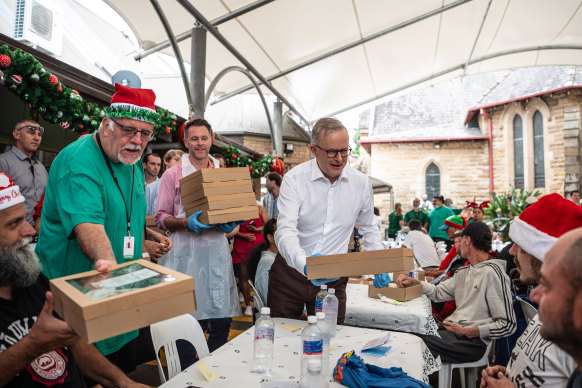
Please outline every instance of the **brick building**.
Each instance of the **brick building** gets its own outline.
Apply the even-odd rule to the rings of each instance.
[[[360,116],[360,127],[364,128],[360,142],[364,150],[367,173],[391,183],[394,189],[395,202],[401,202],[406,210],[410,209],[412,200],[423,193],[431,195],[440,194],[451,198],[459,208],[467,199],[487,200],[490,191],[503,192],[511,186],[544,193],[558,192],[563,195],[580,188],[580,176],[582,169],[580,154],[580,111],[582,107],[582,67],[568,66],[548,66],[543,67],[513,69],[469,76],[415,91],[386,101]],[[381,209],[383,215],[390,209]]]

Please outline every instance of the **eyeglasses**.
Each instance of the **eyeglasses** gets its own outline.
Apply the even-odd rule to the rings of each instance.
[[[42,126],[26,125],[17,129],[17,131],[19,131],[25,128],[28,128],[33,134],[37,129],[41,137],[43,135],[45,130]]]
[[[132,138],[138,133],[140,133],[141,139],[147,139],[145,140],[150,141],[152,140],[154,136],[154,132],[153,131],[145,130],[138,130],[137,128],[130,126],[125,126],[121,124],[114,119],[110,117],[107,118],[109,119],[119,126],[123,136],[127,137]]]
[[[347,148],[341,149],[325,149],[317,145],[314,145],[318,148],[326,152],[328,157],[330,158],[334,158],[336,157],[338,153],[344,158],[348,156],[351,153],[352,149],[349,145]]]

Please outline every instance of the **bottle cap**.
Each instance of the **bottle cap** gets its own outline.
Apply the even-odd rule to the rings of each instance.
[[[270,308],[268,307],[262,307],[260,312],[261,312],[262,315],[269,315],[270,313]]]
[[[328,291],[328,293],[333,294],[335,294],[335,289],[333,288],[329,288]]]
[[[323,290],[327,290],[327,285],[325,284],[323,285],[321,285],[321,289]]]
[[[316,312],[316,317],[318,320],[325,319],[325,313],[323,312]]]
[[[311,315],[313,316],[308,316],[308,323],[316,323],[317,321],[317,320],[316,316],[315,316]]]
[[[321,360],[319,359],[311,359],[309,360],[308,361],[308,370],[315,371],[320,371],[322,366],[321,365]]]

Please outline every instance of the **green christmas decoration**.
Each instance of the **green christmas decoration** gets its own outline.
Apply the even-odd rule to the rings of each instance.
[[[528,198],[533,197],[538,198],[542,193],[538,191],[530,192],[523,189],[516,190],[510,184],[510,190],[505,193],[498,194],[494,192],[490,192],[491,198],[489,202],[489,207],[484,209],[484,217],[485,221],[492,222],[494,230],[500,234],[504,242],[511,242],[509,235],[509,228],[515,217],[519,216],[526,207]]]
[[[100,121],[106,114],[104,107],[96,103],[88,102],[76,91],[59,82],[57,77],[44,69],[42,64],[30,54],[19,49],[12,51],[6,44],[0,47],[0,64],[5,82],[0,85],[6,87],[24,101],[29,104],[31,109],[35,109],[46,121],[57,123],[62,127],[70,130],[79,132],[97,129]],[[154,130],[156,134],[161,134],[176,130],[176,115],[162,108],[157,108],[157,120]]]
[[[259,160],[254,161],[241,153],[239,149],[231,145],[222,149],[222,153],[225,158],[227,167],[248,167],[252,178],[259,178],[264,176],[270,172],[270,168],[273,161],[273,157],[269,155],[262,156]]]

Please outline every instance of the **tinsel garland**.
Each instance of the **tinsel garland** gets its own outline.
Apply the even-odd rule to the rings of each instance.
[[[106,114],[103,107],[98,104],[85,101],[79,93],[58,81],[57,77],[45,70],[42,64],[28,52],[17,49],[13,52],[6,44],[0,47],[0,85],[3,85],[23,100],[31,110],[36,110],[44,120],[57,124],[64,128],[79,132],[91,132],[97,129],[101,120]],[[157,108],[158,119],[154,129],[156,136],[176,130],[176,115],[162,108]]]
[[[223,147],[222,152],[225,158],[227,167],[249,167],[250,173],[252,178],[259,178],[264,176],[271,171],[273,163],[273,157],[269,155],[266,155],[256,161],[252,161],[248,156],[242,154],[239,149],[231,145],[227,147]]]
[[[152,123],[156,124],[159,118],[159,113],[149,111],[145,109],[141,109],[133,107],[130,108],[130,110],[122,106],[109,106],[104,108],[105,115],[110,117],[119,118],[130,118]]]

